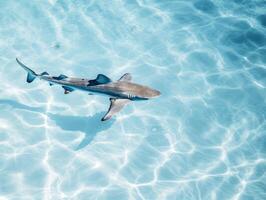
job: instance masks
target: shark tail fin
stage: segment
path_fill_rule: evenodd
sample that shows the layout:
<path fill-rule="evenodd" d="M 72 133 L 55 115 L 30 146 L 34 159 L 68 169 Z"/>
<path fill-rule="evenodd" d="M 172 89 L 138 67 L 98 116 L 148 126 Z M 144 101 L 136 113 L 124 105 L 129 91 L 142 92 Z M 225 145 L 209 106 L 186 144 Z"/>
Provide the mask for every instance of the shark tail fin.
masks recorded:
<path fill-rule="evenodd" d="M 16 58 L 17 63 L 28 73 L 27 76 L 27 82 L 30 83 L 38 76 L 35 72 L 22 63 Z"/>

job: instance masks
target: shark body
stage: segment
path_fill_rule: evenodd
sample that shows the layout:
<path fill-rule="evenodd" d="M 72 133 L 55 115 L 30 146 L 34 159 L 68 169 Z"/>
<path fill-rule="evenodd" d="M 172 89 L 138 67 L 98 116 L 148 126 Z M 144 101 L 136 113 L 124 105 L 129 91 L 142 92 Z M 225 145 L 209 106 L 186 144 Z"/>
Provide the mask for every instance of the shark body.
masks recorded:
<path fill-rule="evenodd" d="M 120 111 L 125 105 L 132 101 L 145 100 L 159 96 L 160 92 L 154 89 L 148 87 L 131 82 L 133 77 L 128 73 L 124 74 L 119 80 L 113 81 L 108 77 L 102 74 L 98 74 L 97 79 L 74 78 L 68 77 L 65 75 L 55 76 L 51 76 L 46 72 L 39 74 L 36 73 L 17 59 L 16 60 L 23 69 L 27 71 L 27 82 L 30 83 L 36 78 L 49 82 L 50 85 L 55 85 L 53 84 L 61 85 L 64 90 L 64 93 L 67 94 L 76 90 L 80 90 L 91 94 L 93 93 L 106 95 L 110 97 L 110 105 L 108 111 L 102 119 L 102 121 L 108 120 L 114 115 Z"/>

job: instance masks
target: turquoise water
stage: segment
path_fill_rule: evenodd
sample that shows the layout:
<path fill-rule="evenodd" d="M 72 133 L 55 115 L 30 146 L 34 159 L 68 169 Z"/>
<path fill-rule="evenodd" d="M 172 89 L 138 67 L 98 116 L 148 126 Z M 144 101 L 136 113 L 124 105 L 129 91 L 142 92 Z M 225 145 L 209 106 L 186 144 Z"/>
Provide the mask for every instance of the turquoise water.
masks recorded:
<path fill-rule="evenodd" d="M 209 0 L 191 1 L 186 0 L 116 1 L 75 1 L 51 0 L 47 1 L 7 0 L 0 0 L 0 174 L 0 200 L 75 200 L 107 199 L 112 200 L 211 200 L 266 200 L 266 159 L 266 103 L 266 2 L 262 0 L 247 0 L 213 1 Z M 25 82 L 26 74 L 15 61 L 16 56 L 39 73 L 45 71 L 53 75 L 65 74 L 76 77 L 95 78 L 100 72 L 115 80 L 127 72 L 131 73 L 135 82 L 160 90 L 162 94 L 159 98 L 148 101 L 130 103 L 113 119 L 104 123 L 99 121 L 109 106 L 109 99 L 103 96 L 91 95 L 77 91 L 64 96 L 63 89 L 37 80 L 30 84 Z"/>

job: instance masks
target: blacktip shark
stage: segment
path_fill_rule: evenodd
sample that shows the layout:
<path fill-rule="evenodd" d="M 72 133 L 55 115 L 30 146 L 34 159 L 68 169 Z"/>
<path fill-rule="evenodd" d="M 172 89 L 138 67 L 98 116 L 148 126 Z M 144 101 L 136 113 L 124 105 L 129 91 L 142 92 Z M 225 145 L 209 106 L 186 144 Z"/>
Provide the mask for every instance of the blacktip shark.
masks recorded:
<path fill-rule="evenodd" d="M 27 82 L 30 83 L 36 78 L 49 82 L 50 85 L 55 85 L 53 84 L 61 85 L 64 90 L 64 94 L 68 94 L 75 90 L 79 90 L 90 93 L 90 95 L 94 93 L 106 95 L 110 97 L 110 105 L 108 110 L 104 117 L 100 120 L 104 121 L 110 119 L 114 115 L 120 111 L 125 105 L 132 101 L 145 100 L 159 96 L 160 92 L 154 89 L 148 87 L 131 82 L 133 77 L 128 73 L 124 74 L 119 80 L 113 81 L 108 77 L 102 74 L 98 74 L 96 79 L 74 78 L 68 77 L 62 74 L 58 76 L 51 76 L 46 72 L 38 74 L 25 65 L 16 58 L 17 63 L 27 72 Z"/>

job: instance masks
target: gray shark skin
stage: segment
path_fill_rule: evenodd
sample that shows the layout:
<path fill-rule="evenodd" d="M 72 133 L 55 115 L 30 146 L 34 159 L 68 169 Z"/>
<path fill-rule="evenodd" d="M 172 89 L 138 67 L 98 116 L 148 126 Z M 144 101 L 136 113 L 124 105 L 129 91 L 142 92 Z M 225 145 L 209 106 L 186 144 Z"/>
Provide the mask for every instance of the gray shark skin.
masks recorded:
<path fill-rule="evenodd" d="M 17 63 L 27 72 L 27 82 L 30 83 L 36 78 L 49 82 L 50 85 L 61 85 L 64 90 L 64 93 L 67 94 L 76 90 L 80 90 L 91 94 L 93 93 L 106 95 L 110 97 L 110 105 L 108 111 L 102 119 L 102 121 L 108 120 L 117 113 L 127 104 L 132 101 L 145 100 L 159 96 L 160 92 L 154 89 L 141 85 L 131 82 L 132 78 L 129 73 L 124 74 L 119 80 L 113 81 L 109 78 L 103 74 L 99 74 L 96 79 L 74 78 L 68 77 L 65 75 L 55 76 L 51 76 L 46 72 L 39 74 L 36 73 L 21 62 L 16 58 Z"/>

